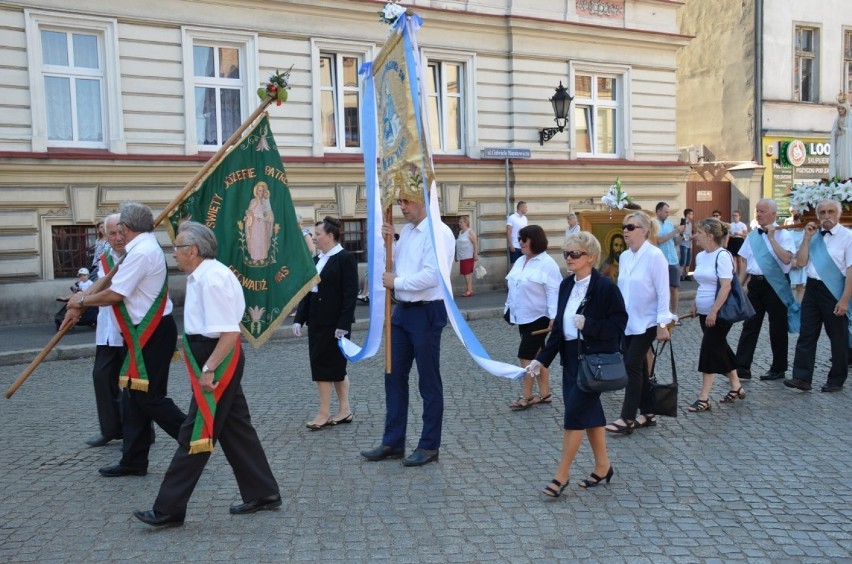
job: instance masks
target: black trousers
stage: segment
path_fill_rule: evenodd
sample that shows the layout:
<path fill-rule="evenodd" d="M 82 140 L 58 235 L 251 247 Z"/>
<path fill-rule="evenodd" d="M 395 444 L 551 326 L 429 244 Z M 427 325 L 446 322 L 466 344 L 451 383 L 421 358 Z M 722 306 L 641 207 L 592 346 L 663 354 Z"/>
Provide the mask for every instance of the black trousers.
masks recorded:
<path fill-rule="evenodd" d="M 792 378 L 812 383 L 817 344 L 823 324 L 830 342 L 831 352 L 831 367 L 828 374 L 826 384 L 842 386 L 847 378 L 848 368 L 848 321 L 846 316 L 836 316 L 833 312 L 837 300 L 823 282 L 812 278 L 808 278 L 801 307 L 801 328 L 795 351 Z"/>
<path fill-rule="evenodd" d="M 769 321 L 769 334 L 772 353 L 772 361 L 769 371 L 779 373 L 787 372 L 788 366 L 788 344 L 789 346 L 787 315 L 787 307 L 777 295 L 768 281 L 762 278 L 751 277 L 748 283 L 748 298 L 754 307 L 756 314 L 743 322 L 743 327 L 738 343 L 736 355 L 737 370 L 739 375 L 746 375 L 750 374 L 754 355 L 764 318 L 768 313 Z"/>
<path fill-rule="evenodd" d="M 151 425 L 152 420 L 170 435 L 177 440 L 179 430 L 186 416 L 167 395 L 170 363 L 176 346 L 177 330 L 173 317 L 169 315 L 163 317 L 142 352 L 148 375 L 149 387 L 147 392 L 126 389 L 122 399 L 123 432 L 124 436 L 121 465 L 132 469 L 148 469 L 148 454 L 152 440 Z"/>
<path fill-rule="evenodd" d="M 241 382 L 245 360 L 241 352 L 236 372 L 218 402 L 214 422 L 214 445 L 217 441 L 234 473 L 243 501 L 249 501 L 277 494 L 279 489 L 251 420 L 247 403 L 241 387 Z M 193 491 L 212 453 L 188 454 L 189 446 L 197 412 L 197 405 L 194 395 L 187 416 L 180 429 L 177 448 L 163 481 L 153 508 L 157 511 L 168 514 L 183 514 Z M 216 345 L 216 341 L 190 343 L 191 349 L 199 365 L 203 365 L 209 357 Z"/>
<path fill-rule="evenodd" d="M 626 343 L 624 361 L 628 377 L 628 383 L 626 387 L 621 414 L 621 419 L 626 422 L 636 419 L 637 409 L 644 415 L 651 415 L 651 405 L 649 375 L 649 368 L 647 364 L 647 354 L 656 336 L 657 327 L 651 327 L 644 333 L 636 335 L 627 335 L 625 339 Z"/>
<path fill-rule="evenodd" d="M 101 435 L 109 439 L 116 439 L 123 437 L 121 410 L 121 391 L 118 385 L 119 373 L 127 350 L 121 346 L 97 345 L 93 370 L 92 374 L 97 411 Z"/>

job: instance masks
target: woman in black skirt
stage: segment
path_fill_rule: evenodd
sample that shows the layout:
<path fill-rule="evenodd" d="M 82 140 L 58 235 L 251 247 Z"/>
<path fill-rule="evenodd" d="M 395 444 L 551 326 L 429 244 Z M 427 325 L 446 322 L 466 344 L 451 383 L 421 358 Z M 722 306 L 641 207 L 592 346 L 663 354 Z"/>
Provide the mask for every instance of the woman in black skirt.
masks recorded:
<path fill-rule="evenodd" d="M 703 334 L 699 355 L 698 370 L 703 373 L 703 384 L 697 400 L 687 410 L 691 412 L 702 412 L 711 410 L 709 394 L 716 374 L 724 374 L 730 379 L 730 391 L 721 399 L 719 403 L 732 403 L 738 399 L 744 399 L 746 394 L 737 375 L 735 356 L 726 339 L 732 324 L 716 316 L 731 290 L 731 281 L 735 275 L 733 258 L 730 252 L 722 248 L 722 243 L 728 232 L 720 220 L 709 218 L 698 222 L 694 237 L 697 244 L 704 249 L 696 257 L 696 268 L 693 275 L 698 284 L 695 302 L 692 307 L 692 315 L 698 314 Z"/>
<path fill-rule="evenodd" d="M 565 254 L 568 268 L 572 273 L 560 284 L 557 311 L 552 330 L 543 349 L 529 365 L 528 372 L 535 374 L 553 361 L 557 353 L 561 354 L 564 409 L 564 431 L 562 445 L 562 456 L 553 479 L 542 493 L 549 497 L 559 497 L 569 482 L 570 468 L 582 442 L 584 431 L 589 440 L 596 465 L 589 478 L 580 481 L 580 488 L 596 487 L 603 479 L 608 484 L 613 475 L 606 448 L 605 418 L 600 399 L 600 393 L 586 393 L 577 386 L 580 346 L 588 354 L 618 352 L 627 323 L 628 317 L 620 290 L 612 281 L 593 268 L 599 261 L 601 249 L 597 239 L 589 233 L 583 231 L 567 236 Z"/>
<path fill-rule="evenodd" d="M 346 370 L 347 362 L 338 347 L 337 340 L 349 333 L 353 322 L 358 286 L 357 260 L 339 244 L 342 223 L 338 219 L 327 216 L 315 226 L 315 242 L 319 255 L 314 259 L 321 281 L 301 301 L 297 309 L 292 329 L 296 336 L 301 336 L 301 326 L 309 325 L 309 349 L 312 378 L 316 383 L 320 402 L 318 411 L 314 418 L 305 424 L 309 430 L 318 430 L 328 426 L 349 423 L 353 420 L 348 398 L 349 382 Z M 330 405 L 332 386 L 336 391 L 339 406 L 336 416 L 330 417 Z"/>

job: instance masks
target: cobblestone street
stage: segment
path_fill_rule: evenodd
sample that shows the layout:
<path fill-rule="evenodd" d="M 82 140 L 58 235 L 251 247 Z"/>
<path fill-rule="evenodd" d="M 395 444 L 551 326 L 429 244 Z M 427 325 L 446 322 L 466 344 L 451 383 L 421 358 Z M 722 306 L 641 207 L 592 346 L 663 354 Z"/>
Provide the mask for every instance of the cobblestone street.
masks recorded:
<path fill-rule="evenodd" d="M 685 562 L 725 560 L 822 562 L 848 560 L 852 551 L 852 493 L 849 386 L 835 395 L 818 392 L 828 369 L 827 341 L 821 340 L 812 393 L 787 390 L 780 382 L 746 381 L 747 398 L 732 405 L 717 404 L 728 385 L 723 376 L 714 386 L 712 412 L 688 415 L 685 408 L 695 400 L 701 376 L 695 370 L 700 340 L 698 320 L 687 320 L 675 332 L 675 349 L 681 385 L 678 418 L 661 418 L 658 426 L 607 440 L 615 475 L 610 486 L 584 491 L 575 485 L 592 470 L 591 451 L 585 442 L 572 470 L 571 486 L 560 500 L 544 500 L 539 492 L 553 476 L 561 449 L 561 368 L 554 362 L 554 404 L 512 413 L 506 405 L 518 395 L 519 384 L 489 376 L 471 361 L 450 329 L 445 331 L 442 358 L 446 408 L 440 463 L 405 469 L 398 461 L 366 462 L 357 453 L 379 443 L 384 419 L 383 354 L 350 367 L 354 423 L 310 433 L 303 424 L 313 416 L 317 398 L 308 370 L 307 339 L 272 342 L 257 351 L 248 349 L 244 385 L 254 421 L 280 485 L 284 504 L 280 511 L 233 517 L 227 507 L 240 498 L 231 471 L 219 449 L 214 454 L 191 500 L 184 528 L 152 530 L 130 516 L 133 509 L 150 509 L 176 444 L 158 429 L 147 477 L 102 478 L 96 469 L 119 461 L 119 443 L 88 449 L 83 441 L 97 431 L 89 358 L 44 363 L 14 397 L 1 403 L 0 494 L 0 562 L 164 561 L 335 562 L 443 562 L 622 561 Z M 472 326 L 493 357 L 513 363 L 519 336 L 498 317 L 472 321 Z M 185 411 L 191 395 L 183 363 L 172 364 L 171 395 Z M 421 409 L 413 372 L 408 452 L 417 444 Z M 756 376 L 768 368 L 769 345 L 764 329 L 753 370 Z M 605 395 L 603 402 L 609 421 L 617 417 L 622 393 Z M 5 390 L 24 366 L 0 367 L 0 384 Z M 735 348 L 738 326 L 728 338 Z"/>

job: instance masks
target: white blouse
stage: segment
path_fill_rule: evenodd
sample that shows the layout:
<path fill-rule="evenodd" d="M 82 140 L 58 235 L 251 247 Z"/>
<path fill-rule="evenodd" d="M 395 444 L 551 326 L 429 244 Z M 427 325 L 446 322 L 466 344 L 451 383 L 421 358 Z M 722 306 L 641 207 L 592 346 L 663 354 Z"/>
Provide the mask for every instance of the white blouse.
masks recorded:
<path fill-rule="evenodd" d="M 643 334 L 650 328 L 661 323 L 667 323 L 675 318 L 669 310 L 670 299 L 668 263 L 661 250 L 646 240 L 635 253 L 629 248 L 619 256 L 619 270 L 618 285 L 624 300 L 628 317 L 628 321 L 625 332 L 626 336 Z"/>
<path fill-rule="evenodd" d="M 574 322 L 574 317 L 585 298 L 590 284 L 591 274 L 582 279 L 576 280 L 568 299 L 562 318 L 563 336 L 565 340 L 574 340 L 579 338 L 579 332 Z"/>
<path fill-rule="evenodd" d="M 551 320 L 555 318 L 557 310 L 559 286 L 562 280 L 561 273 L 557 264 L 547 253 L 543 252 L 529 259 L 526 255 L 521 256 L 515 263 L 506 278 L 508 285 L 508 296 L 505 306 L 509 309 L 511 321 L 517 324 L 523 324 L 530 323 L 542 317 L 546 317 Z"/>

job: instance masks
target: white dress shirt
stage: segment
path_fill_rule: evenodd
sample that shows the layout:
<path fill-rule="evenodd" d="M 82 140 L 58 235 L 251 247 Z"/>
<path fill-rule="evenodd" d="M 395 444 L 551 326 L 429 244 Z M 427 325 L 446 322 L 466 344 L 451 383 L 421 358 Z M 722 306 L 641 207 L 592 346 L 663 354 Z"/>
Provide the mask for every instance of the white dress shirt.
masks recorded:
<path fill-rule="evenodd" d="M 329 258 L 337 254 L 343 250 L 342 245 L 338 243 L 338 244 L 331 249 L 326 253 L 320 252 L 318 261 L 316 264 L 316 269 L 318 274 L 321 274 L 322 270 L 327 263 Z M 318 293 L 318 285 L 314 285 L 310 291 L 314 293 Z"/>
<path fill-rule="evenodd" d="M 513 323 L 520 324 L 530 323 L 543 317 L 553 320 L 557 312 L 559 286 L 562 280 L 561 273 L 557 264 L 545 251 L 530 258 L 523 254 L 516 262 L 506 278 L 508 285 L 508 295 L 506 305 L 510 312 L 510 318 Z"/>
<path fill-rule="evenodd" d="M 812 237 L 822 237 L 831 258 L 844 277 L 848 268 L 852 265 L 852 232 L 839 224 L 834 226 L 830 231 L 831 235 L 826 234 L 825 236 L 820 235 L 819 230 Z M 807 277 L 822 280 L 813 264 L 809 252 L 809 260 L 807 266 Z"/>
<path fill-rule="evenodd" d="M 112 305 L 99 307 L 96 329 L 96 345 L 105 345 L 119 347 L 124 346 L 123 337 L 121 331 L 114 314 Z M 109 252 L 112 257 L 114 264 L 118 262 L 121 257 L 113 250 L 109 248 Z M 107 273 L 101 273 L 103 277 Z"/>
<path fill-rule="evenodd" d="M 124 297 L 124 302 L 130 315 L 133 324 L 138 325 L 148 312 L 162 288 L 167 276 L 167 269 L 164 254 L 153 233 L 140 233 L 125 246 L 125 258 L 112 280 L 110 289 Z M 171 314 L 173 307 L 171 300 L 167 295 L 165 308 L 163 315 Z"/>
<path fill-rule="evenodd" d="M 751 275 L 764 275 L 751 248 L 749 237 L 746 237 L 744 242 L 738 253 L 746 262 L 746 272 Z M 776 229 L 773 234 L 776 242 L 785 250 L 795 254 L 795 244 L 791 234 L 786 230 L 780 230 Z M 784 264 L 778 257 L 768 238 L 768 234 L 764 233 L 759 235 L 763 240 L 767 247 L 771 255 L 785 274 L 790 272 L 791 264 Z"/>
<path fill-rule="evenodd" d="M 524 215 L 521 215 L 516 212 L 507 217 L 506 225 L 512 228 L 510 237 L 512 244 L 516 250 L 520 249 L 520 245 L 518 241 L 519 233 L 520 229 L 527 226 L 528 222 L 528 218 Z"/>
<path fill-rule="evenodd" d="M 563 313 L 562 324 L 564 340 L 574 340 L 579 338 L 579 332 L 574 322 L 574 318 L 580 305 L 585 298 L 590 284 L 591 273 L 583 279 L 576 280 L 567 301 L 565 309 Z"/>
<path fill-rule="evenodd" d="M 628 248 L 619 256 L 619 267 L 618 286 L 622 294 L 628 315 L 628 320 L 625 335 L 636 335 L 643 334 L 650 328 L 661 323 L 667 323 L 676 318 L 670 313 L 670 299 L 668 262 L 660 249 L 646 240 L 636 252 Z"/>
<path fill-rule="evenodd" d="M 187 278 L 187 286 L 184 310 L 184 330 L 187 335 L 201 335 L 211 338 L 218 338 L 222 332 L 240 332 L 240 323 L 245 312 L 245 302 L 242 289 L 236 277 L 227 266 L 214 259 L 205 259 Z"/>
<path fill-rule="evenodd" d="M 415 226 L 408 222 L 401 230 L 399 239 L 394 246 L 393 251 L 395 277 L 394 282 L 394 293 L 398 300 L 407 302 L 430 301 L 444 299 L 440 284 L 441 276 L 437 260 L 444 260 L 448 272 L 452 267 L 455 254 L 455 239 L 451 229 L 442 222 L 437 222 L 438 229 L 434 236 L 443 242 L 443 253 L 436 261 L 437 254 L 433 249 L 427 217 Z"/>

